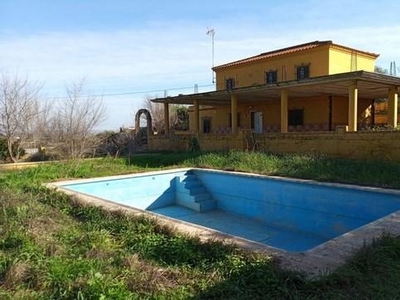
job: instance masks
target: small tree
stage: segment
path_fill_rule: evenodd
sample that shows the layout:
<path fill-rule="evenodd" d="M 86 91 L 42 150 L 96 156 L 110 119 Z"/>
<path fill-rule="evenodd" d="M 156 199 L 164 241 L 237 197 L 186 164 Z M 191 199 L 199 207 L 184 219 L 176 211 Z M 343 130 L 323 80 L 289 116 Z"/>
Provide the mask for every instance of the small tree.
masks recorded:
<path fill-rule="evenodd" d="M 0 134 L 3 134 L 6 141 L 9 156 L 13 162 L 18 162 L 22 153 L 24 140 L 30 135 L 34 119 L 38 115 L 37 106 L 38 97 L 41 87 L 37 84 L 30 83 L 27 78 L 23 79 L 17 76 L 13 76 L 2 74 L 0 82 Z"/>
<path fill-rule="evenodd" d="M 94 96 L 85 94 L 85 80 L 82 80 L 77 83 L 73 83 L 71 86 L 66 88 L 67 96 L 65 99 L 59 101 L 56 106 L 49 123 L 51 130 L 51 134 L 50 138 L 64 157 L 72 159 L 81 158 L 94 149 L 99 141 L 93 133 L 93 129 L 105 120 L 105 107 L 102 100 Z"/>
<path fill-rule="evenodd" d="M 173 128 L 177 130 L 188 130 L 189 128 L 189 116 L 188 107 L 183 105 L 177 105 L 173 107 L 175 119 L 173 123 Z"/>
<path fill-rule="evenodd" d="M 375 66 L 374 71 L 376 73 L 383 74 L 387 75 L 388 74 L 388 70 L 383 68 L 384 67 L 379 66 Z"/>

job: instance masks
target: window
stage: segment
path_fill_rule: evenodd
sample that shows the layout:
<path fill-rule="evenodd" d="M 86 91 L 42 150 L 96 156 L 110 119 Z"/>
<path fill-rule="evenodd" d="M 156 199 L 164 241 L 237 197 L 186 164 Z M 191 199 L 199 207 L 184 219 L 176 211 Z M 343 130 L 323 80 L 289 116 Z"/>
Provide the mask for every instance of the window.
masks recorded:
<path fill-rule="evenodd" d="M 202 132 L 205 133 L 210 133 L 211 131 L 211 118 L 206 117 L 208 118 L 203 118 L 202 121 Z"/>
<path fill-rule="evenodd" d="M 235 88 L 235 79 L 233 78 L 230 78 L 226 79 L 226 88 L 227 90 L 231 90 Z"/>
<path fill-rule="evenodd" d="M 305 79 L 310 77 L 310 70 L 309 65 L 302 65 L 297 67 L 297 80 Z"/>
<path fill-rule="evenodd" d="M 288 125 L 291 126 L 304 125 L 304 109 L 292 109 L 288 111 Z"/>
<path fill-rule="evenodd" d="M 268 84 L 272 84 L 277 82 L 277 73 L 276 69 L 275 71 L 270 70 L 272 71 L 265 72 L 265 83 Z"/>
<path fill-rule="evenodd" d="M 237 113 L 237 126 L 240 127 L 241 125 L 240 126 L 241 122 L 241 114 L 239 113 Z M 229 113 L 229 127 L 232 127 L 232 115 L 233 114 Z"/>

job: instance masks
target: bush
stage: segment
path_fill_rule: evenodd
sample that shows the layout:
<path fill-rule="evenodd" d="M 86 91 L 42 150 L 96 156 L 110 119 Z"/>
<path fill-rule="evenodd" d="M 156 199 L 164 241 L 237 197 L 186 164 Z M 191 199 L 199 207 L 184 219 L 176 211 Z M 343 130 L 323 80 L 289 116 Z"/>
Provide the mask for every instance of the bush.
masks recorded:
<path fill-rule="evenodd" d="M 8 156 L 9 156 L 8 153 L 7 144 L 5 139 L 0 139 L 0 160 L 5 161 Z"/>
<path fill-rule="evenodd" d="M 0 161 L 8 161 L 11 159 L 8 150 L 7 143 L 6 139 L 2 138 L 0 138 Z M 13 153 L 16 157 L 18 147 L 17 147 L 16 143 L 18 143 L 18 141 L 16 142 L 14 142 L 12 148 Z M 20 153 L 20 157 L 21 156 L 25 155 L 25 149 L 21 148 L 19 149 Z"/>
<path fill-rule="evenodd" d="M 196 137 L 192 137 L 189 141 L 189 151 L 192 152 L 196 152 L 200 151 L 200 146 L 197 138 Z"/>

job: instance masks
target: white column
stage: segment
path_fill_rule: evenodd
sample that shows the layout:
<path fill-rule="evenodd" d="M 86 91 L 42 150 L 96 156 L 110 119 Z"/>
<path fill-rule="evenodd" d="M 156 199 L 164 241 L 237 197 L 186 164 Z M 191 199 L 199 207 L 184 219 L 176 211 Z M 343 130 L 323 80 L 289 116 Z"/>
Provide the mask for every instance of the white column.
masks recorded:
<path fill-rule="evenodd" d="M 357 115 L 358 95 L 358 90 L 356 82 L 349 86 L 349 97 L 348 118 L 348 131 L 352 132 L 357 131 Z"/>

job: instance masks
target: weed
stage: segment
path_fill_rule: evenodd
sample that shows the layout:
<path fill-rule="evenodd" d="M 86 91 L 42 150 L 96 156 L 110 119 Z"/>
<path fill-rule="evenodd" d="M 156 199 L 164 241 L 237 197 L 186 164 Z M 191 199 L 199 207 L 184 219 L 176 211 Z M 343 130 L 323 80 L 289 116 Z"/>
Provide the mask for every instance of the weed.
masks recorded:
<path fill-rule="evenodd" d="M 223 153 L 176 153 L 144 154 L 131 157 L 129 162 L 124 159 L 101 159 L 47 164 L 36 168 L 0 173 L 0 299 L 223 299 L 342 299 L 355 298 L 396 299 L 400 293 L 400 241 L 396 237 L 384 236 L 372 245 L 361 250 L 345 265 L 332 274 L 313 281 L 308 280 L 301 274 L 281 270 L 270 257 L 243 252 L 232 246 L 212 241 L 204 243 L 198 239 L 181 234 L 146 217 L 129 216 L 121 212 L 106 212 L 99 208 L 83 206 L 66 196 L 43 187 L 42 183 L 55 180 L 119 174 L 179 166 L 216 168 L 283 176 L 396 188 L 400 188 L 400 165 L 392 162 L 357 161 L 331 158 L 315 155 L 295 155 L 277 156 L 260 152 L 227 151 Z"/>

